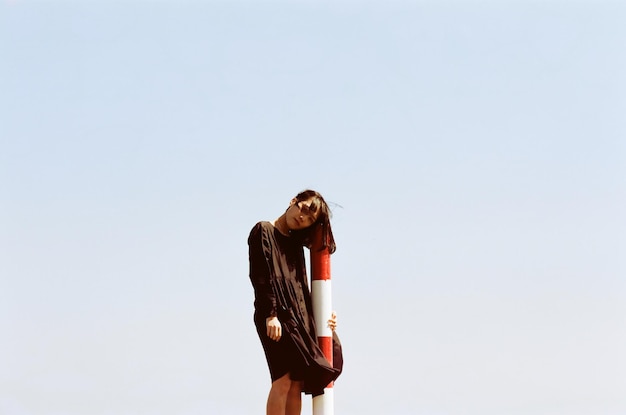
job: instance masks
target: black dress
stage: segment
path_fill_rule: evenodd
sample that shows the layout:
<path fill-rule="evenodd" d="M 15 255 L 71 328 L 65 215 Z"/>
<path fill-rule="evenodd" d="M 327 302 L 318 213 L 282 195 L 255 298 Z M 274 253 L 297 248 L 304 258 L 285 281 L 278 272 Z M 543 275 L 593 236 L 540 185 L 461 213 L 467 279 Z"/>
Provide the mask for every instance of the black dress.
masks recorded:
<path fill-rule="evenodd" d="M 255 309 L 254 322 L 265 353 L 271 377 L 273 381 L 289 373 L 292 380 L 304 381 L 304 392 L 315 396 L 323 393 L 323 389 L 341 374 L 341 367 L 333 367 L 324 356 L 318 345 L 313 315 L 311 298 L 307 278 L 303 246 L 292 238 L 281 234 L 270 222 L 259 222 L 254 226 L 248 238 L 250 271 L 250 277 L 255 293 Z M 283 335 L 278 342 L 272 340 L 267 336 L 266 325 L 266 318 L 273 315 L 277 316 L 282 325 Z M 336 341 L 334 347 L 336 354 L 341 352 L 338 340 L 334 335 Z M 337 355 L 336 362 L 343 362 L 342 356 Z"/>

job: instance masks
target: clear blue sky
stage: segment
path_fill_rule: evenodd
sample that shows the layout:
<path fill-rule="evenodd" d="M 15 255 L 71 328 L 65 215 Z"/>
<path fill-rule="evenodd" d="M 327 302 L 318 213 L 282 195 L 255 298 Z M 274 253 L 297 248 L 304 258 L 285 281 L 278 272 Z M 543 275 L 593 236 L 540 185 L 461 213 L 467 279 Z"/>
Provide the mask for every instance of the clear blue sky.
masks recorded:
<path fill-rule="evenodd" d="M 616 1 L 153 1 L 0 1 L 0 415 L 262 415 L 270 379 L 252 321 L 252 290 L 248 279 L 246 238 L 255 221 L 276 219 L 299 190 L 314 187 L 335 204 L 334 227 L 339 249 L 333 257 L 333 298 L 345 351 L 345 371 L 334 388 L 337 415 L 623 415 L 626 411 L 626 45 L 626 4 Z"/>

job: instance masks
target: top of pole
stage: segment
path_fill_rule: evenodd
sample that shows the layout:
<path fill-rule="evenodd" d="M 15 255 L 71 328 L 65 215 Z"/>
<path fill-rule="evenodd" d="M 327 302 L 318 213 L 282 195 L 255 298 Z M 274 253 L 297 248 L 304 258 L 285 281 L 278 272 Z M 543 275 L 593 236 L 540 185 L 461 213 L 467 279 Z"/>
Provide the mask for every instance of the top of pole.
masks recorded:
<path fill-rule="evenodd" d="M 327 247 L 324 247 L 322 226 L 316 226 L 315 230 L 314 230 L 310 252 L 312 274 L 311 276 L 313 280 L 331 280 L 330 265 L 330 253 Z"/>

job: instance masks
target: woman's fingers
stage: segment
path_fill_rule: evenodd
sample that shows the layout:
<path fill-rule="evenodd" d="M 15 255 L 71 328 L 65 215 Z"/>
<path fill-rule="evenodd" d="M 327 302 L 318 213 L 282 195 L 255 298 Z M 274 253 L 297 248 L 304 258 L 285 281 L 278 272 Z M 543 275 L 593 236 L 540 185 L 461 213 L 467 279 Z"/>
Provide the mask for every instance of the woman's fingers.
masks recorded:
<path fill-rule="evenodd" d="M 271 339 L 275 341 L 279 341 L 282 336 L 282 327 L 280 321 L 275 317 L 271 317 L 266 319 L 267 336 Z"/>
<path fill-rule="evenodd" d="M 337 316 L 335 311 L 333 311 L 330 318 L 327 323 L 329 328 L 333 331 L 336 329 L 337 325 Z"/>

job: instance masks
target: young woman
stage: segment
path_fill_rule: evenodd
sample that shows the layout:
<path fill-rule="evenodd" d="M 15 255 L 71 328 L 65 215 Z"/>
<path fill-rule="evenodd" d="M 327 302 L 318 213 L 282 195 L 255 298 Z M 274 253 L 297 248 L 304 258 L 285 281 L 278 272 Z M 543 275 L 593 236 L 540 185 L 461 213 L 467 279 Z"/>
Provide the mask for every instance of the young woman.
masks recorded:
<path fill-rule="evenodd" d="M 321 230 L 323 245 L 332 254 L 336 248 L 330 224 L 330 209 L 320 194 L 312 190 L 305 190 L 292 199 L 286 211 L 274 222 L 260 222 L 255 225 L 248 238 L 249 251 L 250 277 L 255 293 L 255 307 L 254 322 L 265 353 L 270 372 L 272 383 L 267 402 L 267 415 L 299 415 L 301 411 L 301 392 L 315 395 L 322 394 L 325 387 L 339 376 L 341 368 L 332 366 L 324 356 L 317 343 L 311 300 L 306 271 L 303 246 L 311 248 L 312 233 Z M 333 332 L 337 324 L 334 312 L 328 323 Z M 342 362 L 342 358 L 338 356 L 337 362 Z"/>

